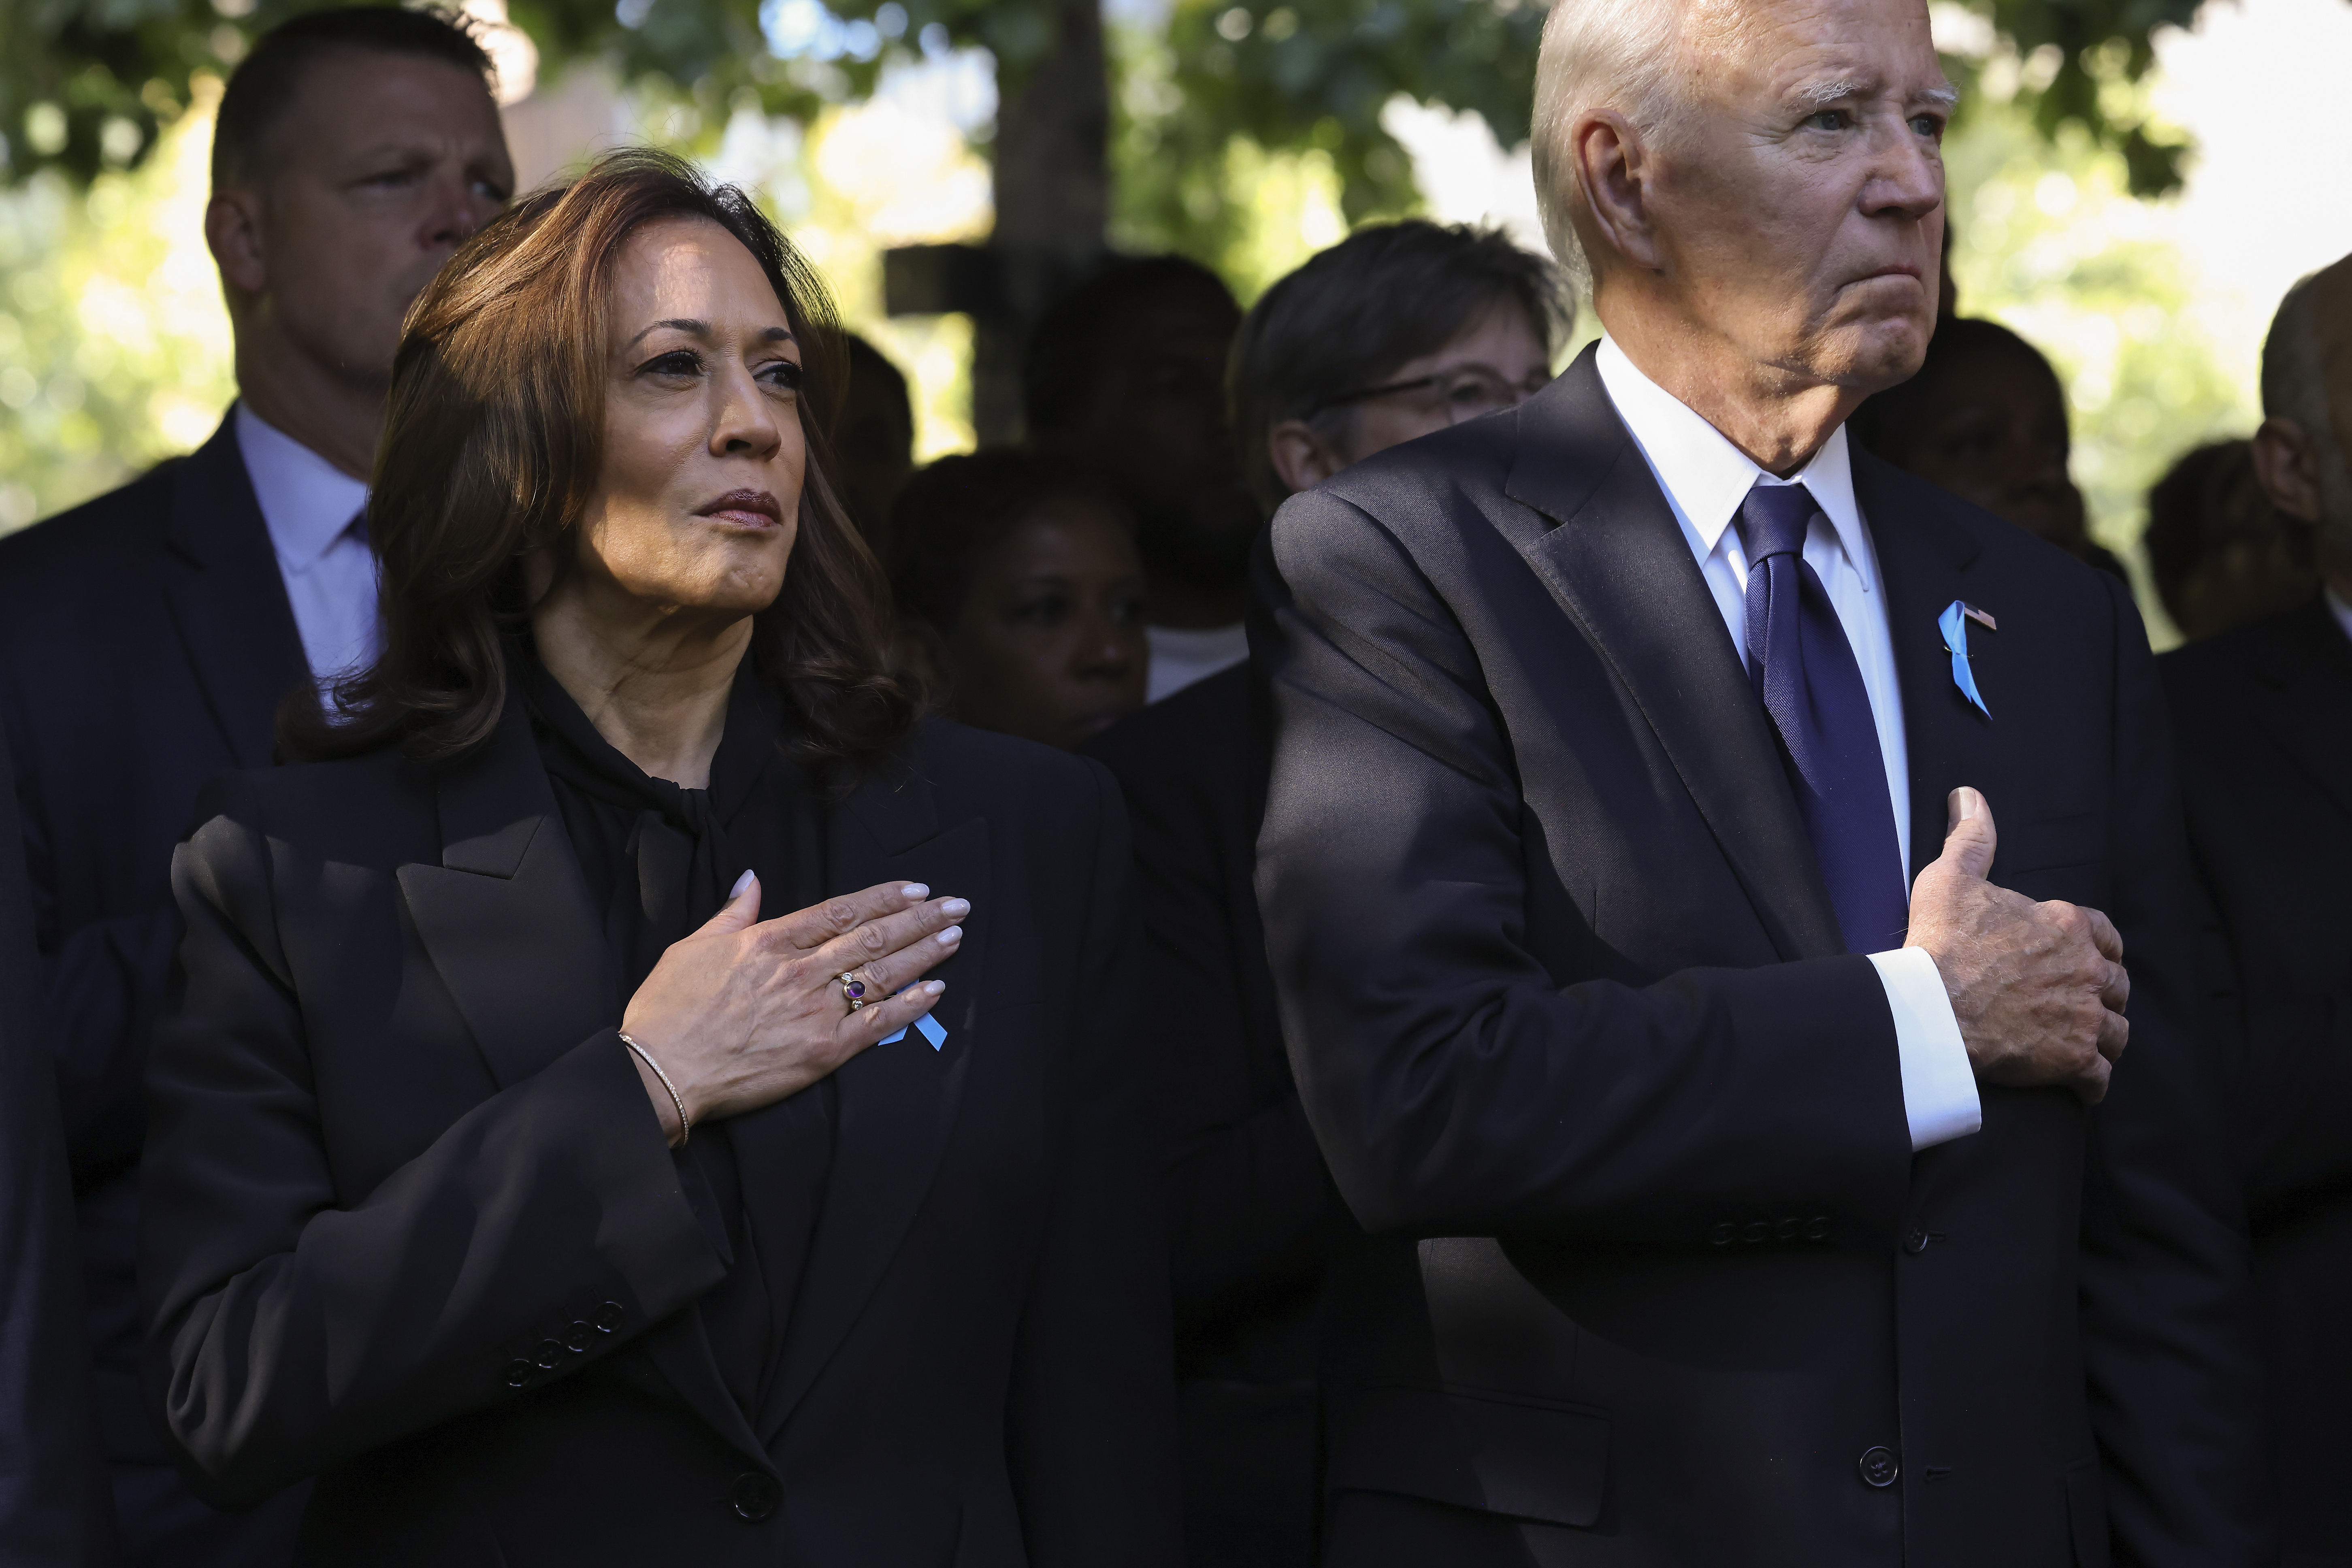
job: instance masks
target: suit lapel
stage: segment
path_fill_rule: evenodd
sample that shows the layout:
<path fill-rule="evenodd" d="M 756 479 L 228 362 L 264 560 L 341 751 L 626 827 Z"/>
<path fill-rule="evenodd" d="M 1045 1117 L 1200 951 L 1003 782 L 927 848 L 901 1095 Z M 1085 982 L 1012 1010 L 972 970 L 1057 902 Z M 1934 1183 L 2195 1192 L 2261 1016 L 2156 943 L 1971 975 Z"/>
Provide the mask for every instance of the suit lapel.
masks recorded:
<path fill-rule="evenodd" d="M 2352 816 L 2352 647 L 2323 599 L 2281 618 L 2278 634 L 2256 668 L 2256 713 L 2260 721 L 2348 816 Z"/>
<path fill-rule="evenodd" d="M 1840 953 L 1844 942 L 1766 718 L 1685 536 L 1642 453 L 1610 403 L 1591 351 L 1519 413 L 1519 447 L 1505 493 L 1558 523 L 1513 541 L 1561 606 L 1629 691 L 1740 880 L 1779 954 L 1785 960 Z"/>
<path fill-rule="evenodd" d="M 932 786 L 910 769 L 868 785 L 832 815 L 828 874 L 834 888 L 849 890 L 904 879 L 971 899 L 974 909 L 959 954 L 932 973 L 950 985 L 938 1016 L 949 1034 L 936 1052 L 917 1030 L 860 1054 L 835 1073 L 839 1113 L 834 1164 L 775 1375 L 761 1413 L 761 1433 L 772 1438 L 858 1320 L 930 1187 L 951 1132 L 976 1037 L 991 924 L 987 822 L 972 817 L 941 831 Z M 744 1138 L 737 1145 L 747 1189 L 761 1177 L 759 1138 Z"/>
<path fill-rule="evenodd" d="M 491 741 L 476 754 L 443 770 L 436 784 L 443 848 L 442 864 L 401 867 L 397 879 L 419 936 L 501 1089 L 530 1079 L 599 1030 L 615 1026 L 622 1012 L 615 967 L 531 735 L 524 703 L 511 694 Z M 763 1450 L 722 1379 L 697 1310 L 688 1310 L 652 1328 L 640 1342 L 683 1403 L 749 1457 L 758 1458 Z"/>
<path fill-rule="evenodd" d="M 307 664 L 273 548 L 234 433 L 234 411 L 215 435 L 175 472 L 165 539 L 173 552 L 165 590 L 187 659 L 239 766 L 264 767 L 271 763 L 277 705 L 307 676 Z"/>
<path fill-rule="evenodd" d="M 1906 882 L 1940 855 L 1947 826 L 1946 792 L 1969 777 L 1970 758 L 1979 757 L 1992 736 L 1992 722 L 1968 702 L 1957 685 L 1937 617 L 1956 599 L 1973 603 L 1989 595 L 1983 587 L 1971 587 L 1971 571 L 1982 547 L 1917 485 L 1856 445 L 1851 448 L 1855 496 L 1878 559 L 1904 718 L 1911 799 L 1910 862 Z M 1971 650 L 1982 695 L 1998 714 L 2002 682 L 1989 674 L 1999 662 L 1998 635 L 1970 626 Z"/>
<path fill-rule="evenodd" d="M 619 1020 L 617 984 L 603 931 L 546 780 L 520 700 L 510 696 L 492 739 L 474 755 L 442 770 L 436 784 L 443 844 L 442 864 L 401 867 L 397 879 L 421 940 L 501 1089 L 533 1076 L 590 1035 Z"/>

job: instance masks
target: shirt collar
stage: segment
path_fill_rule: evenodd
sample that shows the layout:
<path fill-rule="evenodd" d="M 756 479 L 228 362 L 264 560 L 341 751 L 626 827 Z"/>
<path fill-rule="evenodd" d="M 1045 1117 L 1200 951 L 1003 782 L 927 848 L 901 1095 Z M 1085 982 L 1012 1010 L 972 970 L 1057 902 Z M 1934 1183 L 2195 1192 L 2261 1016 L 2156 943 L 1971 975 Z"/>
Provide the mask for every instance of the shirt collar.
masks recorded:
<path fill-rule="evenodd" d="M 2337 626 L 2348 638 L 2352 638 L 2352 604 L 2338 595 L 2334 586 L 2330 585 L 2323 589 L 2326 605 Z"/>
<path fill-rule="evenodd" d="M 239 447 L 275 551 L 286 569 L 299 573 L 314 563 L 340 539 L 366 502 L 368 485 L 342 472 L 314 451 L 267 423 L 240 400 L 236 406 L 236 432 Z"/>
<path fill-rule="evenodd" d="M 1647 377 L 1612 340 L 1604 339 L 1597 353 L 1597 369 L 1613 405 L 1643 452 L 1666 495 L 1709 554 L 1714 552 L 1756 481 L 1784 482 L 1759 468 L 1706 420 Z M 1831 523 L 1848 560 L 1868 578 L 1874 560 L 1854 496 L 1847 434 L 1843 424 L 1790 483 L 1803 483 Z"/>

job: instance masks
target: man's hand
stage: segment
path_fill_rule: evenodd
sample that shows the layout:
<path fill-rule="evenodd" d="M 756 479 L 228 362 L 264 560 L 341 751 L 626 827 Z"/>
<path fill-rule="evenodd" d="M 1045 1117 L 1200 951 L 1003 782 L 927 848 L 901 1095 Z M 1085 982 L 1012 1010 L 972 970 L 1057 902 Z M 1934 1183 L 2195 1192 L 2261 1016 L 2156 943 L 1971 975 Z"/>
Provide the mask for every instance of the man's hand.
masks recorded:
<path fill-rule="evenodd" d="M 1990 806 L 1979 791 L 1962 786 L 1948 796 L 1949 825 L 1942 854 L 1915 882 L 1906 945 L 1927 950 L 1944 979 L 1975 1074 L 1981 1081 L 2020 1087 L 2069 1083 L 2088 1104 L 2104 1098 L 2112 1064 L 2125 1049 L 2129 1025 L 2122 1015 L 2130 986 L 2120 937 L 2103 912 L 2058 901 L 2036 903 L 1985 880 L 1998 842 Z"/>

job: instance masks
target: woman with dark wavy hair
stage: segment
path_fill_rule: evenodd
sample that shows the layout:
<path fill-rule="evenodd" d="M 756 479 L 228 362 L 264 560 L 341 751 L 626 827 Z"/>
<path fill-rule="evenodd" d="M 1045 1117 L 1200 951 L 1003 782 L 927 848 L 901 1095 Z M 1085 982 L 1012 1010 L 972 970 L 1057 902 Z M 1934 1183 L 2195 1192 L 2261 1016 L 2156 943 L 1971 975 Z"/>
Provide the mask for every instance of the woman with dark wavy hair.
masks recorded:
<path fill-rule="evenodd" d="M 216 780 L 176 865 L 185 988 L 152 1064 L 142 1265 L 154 1397 L 183 1468 L 229 1507 L 313 1476 L 301 1563 L 1130 1564 L 1175 1562 L 1162 1237 L 1126 1014 L 1133 992 L 1125 831 L 1114 790 L 1095 764 L 917 715 L 884 667 L 882 578 L 827 485 L 823 429 L 835 328 L 816 279 L 749 202 L 669 158 L 633 152 L 519 203 L 460 251 L 414 309 L 398 358 L 368 520 L 383 564 L 383 656 L 321 711 L 289 702 L 281 740 L 302 764 Z"/>

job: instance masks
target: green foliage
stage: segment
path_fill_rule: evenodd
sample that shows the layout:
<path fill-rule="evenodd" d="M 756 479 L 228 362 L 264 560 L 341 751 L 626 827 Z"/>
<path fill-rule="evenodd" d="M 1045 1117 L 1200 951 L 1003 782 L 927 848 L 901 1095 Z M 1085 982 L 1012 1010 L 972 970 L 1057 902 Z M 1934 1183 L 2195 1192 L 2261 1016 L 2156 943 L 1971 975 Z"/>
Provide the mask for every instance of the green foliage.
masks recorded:
<path fill-rule="evenodd" d="M 197 112 L 167 133 L 155 156 L 136 173 L 103 173 L 84 192 L 52 172 L 0 195 L 0 532 L 109 489 L 161 458 L 190 449 L 211 433 L 233 394 L 228 322 L 202 234 L 208 116 Z"/>
<path fill-rule="evenodd" d="M 1328 154 L 1342 183 L 1344 210 L 1350 224 L 1418 206 L 1410 159 L 1381 124 L 1381 110 L 1397 94 L 1482 115 L 1506 147 L 1526 139 L 1544 7 L 1529 0 L 1177 0 L 1167 27 L 1175 124 L 1161 133 L 1172 146 L 1195 157 L 1223 138 L 1242 135 L 1267 149 L 1316 150 Z"/>
<path fill-rule="evenodd" d="M 1380 121 L 1382 106 L 1398 94 L 1484 115 L 1506 147 L 1525 138 L 1544 0 L 1174 0 L 1164 40 L 1168 107 L 1149 116 L 1156 141 L 1192 171 L 1215 170 L 1224 143 L 1240 136 L 1270 152 L 1326 153 L 1339 175 L 1349 220 L 1412 207 L 1410 164 Z M 738 106 L 809 120 L 820 105 L 862 100 L 890 62 L 962 45 L 988 48 L 1008 89 L 1054 45 L 1057 0 L 511 0 L 509 19 L 535 43 L 548 72 L 590 56 L 611 61 L 625 80 L 669 98 L 713 137 Z M 261 30 L 322 0 L 11 0 L 7 37 L 0 42 L 0 179 L 15 181 L 53 166 L 79 183 L 138 162 L 188 101 L 193 79 L 233 66 Z M 2113 88 L 2137 82 L 2152 62 L 2151 30 L 2189 21 L 2198 0 L 1969 0 L 2024 58 L 2044 62 L 2027 100 L 2045 139 L 2072 123 L 2121 158 L 2137 194 L 2175 188 L 2185 147 L 2118 102 Z M 1161 226 L 1214 225 L 1217 195 L 1156 170 Z"/>
<path fill-rule="evenodd" d="M 2074 475 L 2084 490 L 2095 535 L 2130 560 L 2146 521 L 2146 492 L 2179 456 L 2203 441 L 2249 433 L 2258 418 L 2250 387 L 2227 367 L 2247 346 L 2215 342 L 2197 308 L 2195 279 L 2168 233 L 2172 204 L 2134 199 L 2127 154 L 2077 126 L 2062 127 L 2054 141 L 2043 141 L 2029 102 L 1985 99 L 1946 146 L 1955 247 L 1952 265 L 1962 314 L 2000 320 L 2049 354 L 2066 385 L 2074 431 Z M 2144 579 L 2139 600 L 2159 647 L 2177 640 Z"/>
<path fill-rule="evenodd" d="M 1976 8 L 1989 11 L 1996 30 L 2027 58 L 2039 54 L 2055 68 L 2030 105 L 2034 127 L 2049 141 L 2070 124 L 2087 133 L 2095 144 L 2119 154 L 2135 195 L 2158 195 L 2179 188 L 2186 143 L 2158 130 L 2114 88 L 2140 82 L 2154 63 L 2151 36 L 2160 26 L 2189 26 L 2200 0 L 1980 0 Z"/>

